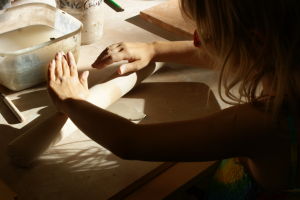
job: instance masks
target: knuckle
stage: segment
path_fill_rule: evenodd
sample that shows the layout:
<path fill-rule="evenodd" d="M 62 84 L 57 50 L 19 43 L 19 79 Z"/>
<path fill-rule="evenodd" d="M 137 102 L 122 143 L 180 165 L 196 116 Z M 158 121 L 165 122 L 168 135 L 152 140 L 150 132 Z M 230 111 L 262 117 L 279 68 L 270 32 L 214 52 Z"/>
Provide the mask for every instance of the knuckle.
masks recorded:
<path fill-rule="evenodd" d="M 121 45 L 122 48 L 125 49 L 127 48 L 127 43 L 126 42 L 122 42 Z"/>
<path fill-rule="evenodd" d="M 130 54 L 129 50 L 125 48 L 122 49 L 122 50 L 126 55 Z"/>
<path fill-rule="evenodd" d="M 112 62 L 114 62 L 118 61 L 118 56 L 116 54 L 112 54 L 111 56 L 110 54 L 110 58 Z"/>

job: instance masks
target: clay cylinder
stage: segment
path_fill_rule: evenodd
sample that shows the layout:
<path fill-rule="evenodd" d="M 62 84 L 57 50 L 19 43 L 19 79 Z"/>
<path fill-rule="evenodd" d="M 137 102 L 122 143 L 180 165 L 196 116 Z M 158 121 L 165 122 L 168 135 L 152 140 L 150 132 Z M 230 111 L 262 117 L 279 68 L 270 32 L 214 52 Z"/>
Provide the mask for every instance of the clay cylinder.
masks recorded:
<path fill-rule="evenodd" d="M 36 159 L 47 150 L 77 130 L 76 125 L 64 114 L 60 112 L 56 112 L 20 136 L 10 143 L 7 148 L 7 153 L 12 162 L 19 167 L 24 167 Z M 150 63 L 148 66 L 136 72 L 123 76 L 119 76 L 117 72 L 110 76 L 100 83 L 90 88 L 90 95 L 88 101 L 97 106 L 104 109 L 106 108 L 120 98 L 129 91 L 136 85 L 156 71 L 164 64 L 162 63 Z"/>
<path fill-rule="evenodd" d="M 56 0 L 56 7 L 64 11 L 78 19 L 78 20 L 82 22 L 83 26 L 83 28 L 81 32 L 81 44 L 83 45 L 90 44 L 101 38 L 103 34 L 103 0 Z"/>

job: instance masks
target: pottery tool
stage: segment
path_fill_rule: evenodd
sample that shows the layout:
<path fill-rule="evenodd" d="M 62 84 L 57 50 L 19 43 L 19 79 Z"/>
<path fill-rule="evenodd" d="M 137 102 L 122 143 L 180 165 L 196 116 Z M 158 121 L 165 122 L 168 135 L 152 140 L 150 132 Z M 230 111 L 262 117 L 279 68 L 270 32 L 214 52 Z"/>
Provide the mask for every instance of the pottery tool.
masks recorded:
<path fill-rule="evenodd" d="M 117 12 L 121 12 L 125 10 L 122 8 L 122 7 L 112 0 L 104 0 L 105 3 Z"/>
<path fill-rule="evenodd" d="M 24 133 L 9 144 L 7 148 L 7 153 L 12 162 L 19 167 L 24 167 L 36 159 L 47 150 L 71 134 L 78 129 L 74 123 L 64 114 L 60 112 L 56 112 L 43 121 Z M 103 109 L 105 109 L 128 92 L 134 87 L 142 81 L 162 67 L 164 63 L 150 63 L 148 66 L 136 72 L 120 76 L 117 72 L 106 78 L 105 80 L 89 89 L 90 93 L 88 101 L 93 104 Z"/>
<path fill-rule="evenodd" d="M 20 122 L 24 122 L 25 120 L 24 116 L 22 114 L 18 109 L 6 95 L 0 92 L 1 97 L 4 102 L 9 108 L 18 119 Z"/>

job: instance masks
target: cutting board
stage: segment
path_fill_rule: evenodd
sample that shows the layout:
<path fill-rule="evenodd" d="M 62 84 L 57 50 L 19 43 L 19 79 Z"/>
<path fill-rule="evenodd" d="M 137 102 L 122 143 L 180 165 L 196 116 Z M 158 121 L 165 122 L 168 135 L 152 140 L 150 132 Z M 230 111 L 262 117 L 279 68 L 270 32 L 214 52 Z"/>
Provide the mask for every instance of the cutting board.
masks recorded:
<path fill-rule="evenodd" d="M 186 22 L 183 18 L 180 11 L 179 4 L 178 0 L 170 0 L 168 1 L 163 3 L 147 9 L 140 12 L 140 17 L 145 20 L 149 22 L 159 26 L 174 33 L 184 37 L 188 39 L 193 39 L 193 34 L 196 28 L 191 22 Z"/>

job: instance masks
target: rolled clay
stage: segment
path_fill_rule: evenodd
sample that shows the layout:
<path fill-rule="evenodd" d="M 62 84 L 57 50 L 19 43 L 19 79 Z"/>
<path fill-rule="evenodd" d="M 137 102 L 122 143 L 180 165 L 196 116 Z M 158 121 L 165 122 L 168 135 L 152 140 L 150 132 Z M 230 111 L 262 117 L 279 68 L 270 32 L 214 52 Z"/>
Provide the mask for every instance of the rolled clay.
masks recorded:
<path fill-rule="evenodd" d="M 65 138 L 78 129 L 74 123 L 64 114 L 60 112 L 56 112 L 20 136 L 10 143 L 7 148 L 7 153 L 12 162 L 17 166 L 24 167 L 36 159 L 47 150 Z M 121 76 L 116 73 L 113 74 L 100 83 L 90 88 L 90 95 L 88 101 L 93 104 L 101 108 L 105 109 L 129 91 L 136 85 L 155 72 L 164 65 L 162 63 L 150 63 L 148 66 L 138 71 L 125 76 Z"/>

